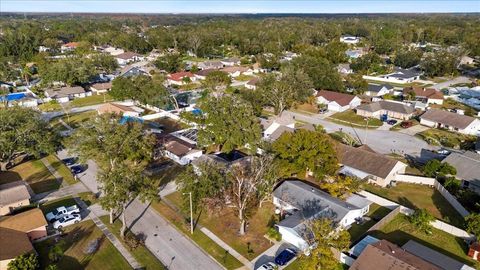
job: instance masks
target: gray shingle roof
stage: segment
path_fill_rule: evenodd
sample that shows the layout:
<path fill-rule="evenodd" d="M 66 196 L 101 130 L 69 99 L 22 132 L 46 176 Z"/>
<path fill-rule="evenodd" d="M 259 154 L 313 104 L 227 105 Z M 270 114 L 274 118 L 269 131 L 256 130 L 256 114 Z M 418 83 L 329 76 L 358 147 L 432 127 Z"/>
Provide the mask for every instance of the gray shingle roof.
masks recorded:
<path fill-rule="evenodd" d="M 392 90 L 394 87 L 390 85 L 386 84 L 379 85 L 373 84 L 368 84 L 368 91 L 373 92 L 378 92 L 384 88 L 384 87 L 389 90 Z"/>
<path fill-rule="evenodd" d="M 367 104 L 366 104 L 358 106 L 357 109 L 373 112 L 384 110 L 396 112 L 404 114 L 410 114 L 414 112 L 415 110 L 412 106 L 408 106 L 401 103 L 394 102 L 388 101 L 381 101 L 373 103 Z"/>
<path fill-rule="evenodd" d="M 445 158 L 442 162 L 448 163 L 456 168 L 457 172 L 456 177 L 466 181 L 476 182 L 475 183 L 480 186 L 480 154 L 471 151 L 467 151 L 462 153 L 453 152 Z"/>
<path fill-rule="evenodd" d="M 78 86 L 73 86 L 75 87 L 64 87 L 56 89 L 49 89 L 45 91 L 49 98 L 57 98 L 66 97 L 72 95 L 78 94 L 85 93 L 85 91 L 82 87 Z"/>
<path fill-rule="evenodd" d="M 461 129 L 465 129 L 467 127 L 475 120 L 475 118 L 468 116 L 437 109 L 432 109 L 425 112 L 420 118 L 426 120 Z"/>

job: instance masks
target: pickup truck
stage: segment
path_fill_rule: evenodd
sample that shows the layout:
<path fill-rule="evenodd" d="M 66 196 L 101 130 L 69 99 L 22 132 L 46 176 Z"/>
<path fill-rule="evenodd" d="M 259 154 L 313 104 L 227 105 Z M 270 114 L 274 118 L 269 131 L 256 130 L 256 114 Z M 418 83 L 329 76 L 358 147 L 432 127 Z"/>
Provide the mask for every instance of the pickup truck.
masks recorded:
<path fill-rule="evenodd" d="M 73 206 L 66 207 L 62 206 L 57 208 L 51 212 L 47 213 L 46 215 L 46 219 L 50 222 L 57 220 L 61 218 L 66 215 L 77 214 L 81 213 L 80 212 L 80 210 L 77 205 L 71 205 Z"/>

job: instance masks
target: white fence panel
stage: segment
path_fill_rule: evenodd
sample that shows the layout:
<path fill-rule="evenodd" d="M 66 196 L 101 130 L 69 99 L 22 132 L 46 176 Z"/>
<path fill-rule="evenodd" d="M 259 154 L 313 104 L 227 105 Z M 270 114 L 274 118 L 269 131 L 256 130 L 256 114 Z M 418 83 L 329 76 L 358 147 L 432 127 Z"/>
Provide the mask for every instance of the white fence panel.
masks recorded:
<path fill-rule="evenodd" d="M 434 187 L 435 185 L 435 187 L 442 195 L 455 209 L 458 213 L 464 217 L 470 214 L 457 200 L 454 196 L 449 193 L 438 181 L 435 181 Z"/>
<path fill-rule="evenodd" d="M 476 239 L 475 238 L 475 236 L 470 234 L 467 232 L 456 227 L 446 223 L 439 220 L 436 220 L 430 223 L 433 227 L 446 232 L 457 237 L 459 237 L 468 241 Z"/>
<path fill-rule="evenodd" d="M 357 193 L 363 196 L 367 199 L 377 204 L 393 210 L 393 209 L 397 208 L 399 204 L 386 199 L 371 193 L 366 191 L 361 191 Z"/>
<path fill-rule="evenodd" d="M 396 181 L 401 182 L 419 184 L 421 184 L 433 186 L 435 182 L 435 179 L 433 178 L 417 176 L 409 175 L 396 175 L 395 178 Z"/>

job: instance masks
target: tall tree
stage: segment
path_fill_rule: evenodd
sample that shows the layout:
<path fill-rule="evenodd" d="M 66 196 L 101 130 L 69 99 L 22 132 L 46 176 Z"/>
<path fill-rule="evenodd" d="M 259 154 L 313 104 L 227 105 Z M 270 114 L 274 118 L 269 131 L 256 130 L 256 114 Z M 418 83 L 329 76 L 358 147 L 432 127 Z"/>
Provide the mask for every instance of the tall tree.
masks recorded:
<path fill-rule="evenodd" d="M 480 236 L 480 214 L 478 213 L 472 213 L 465 217 L 466 225 L 466 230 L 470 233 L 474 234 L 478 239 Z"/>
<path fill-rule="evenodd" d="M 354 94 L 359 95 L 363 94 L 368 89 L 368 85 L 367 81 L 363 78 L 361 74 L 348 74 L 345 78 L 345 85 L 347 89 L 347 90 L 351 90 Z"/>
<path fill-rule="evenodd" d="M 40 265 L 37 254 L 31 253 L 27 253 L 29 254 L 24 254 L 17 257 L 8 263 L 7 268 L 9 270 L 35 270 L 39 269 Z"/>
<path fill-rule="evenodd" d="M 169 73 L 176 72 L 184 68 L 182 60 L 180 56 L 180 54 L 174 53 L 170 53 L 172 54 L 167 54 L 163 56 L 158 57 L 155 61 L 154 64 L 156 67 Z"/>
<path fill-rule="evenodd" d="M 418 50 L 404 50 L 397 52 L 397 53 L 394 60 L 394 64 L 397 66 L 404 68 L 410 68 L 419 64 L 421 60 L 423 53 L 422 51 Z"/>
<path fill-rule="evenodd" d="M 460 62 L 460 53 L 457 53 L 445 50 L 442 50 L 437 52 L 426 55 L 420 64 L 426 75 L 431 77 L 438 76 L 451 75 L 457 73 L 457 68 Z"/>
<path fill-rule="evenodd" d="M 333 175 L 338 168 L 338 163 L 333 143 L 329 136 L 322 132 L 300 129 L 292 133 L 286 132 L 283 134 L 273 143 L 272 148 L 277 157 L 282 174 L 287 177 L 297 174 L 311 171 L 316 178 L 320 179 L 327 175 Z"/>
<path fill-rule="evenodd" d="M 431 233 L 431 222 L 435 220 L 435 218 L 425 209 L 416 209 L 413 214 L 410 215 L 408 219 L 416 228 L 426 233 Z"/>
<path fill-rule="evenodd" d="M 325 58 L 309 55 L 304 55 L 295 58 L 292 62 L 294 66 L 298 68 L 303 70 L 310 78 L 313 84 L 316 89 L 324 89 L 329 90 L 342 91 L 344 88 L 341 78 L 335 67 Z"/>
<path fill-rule="evenodd" d="M 225 72 L 221 71 L 217 70 L 219 71 L 213 71 L 209 73 L 206 77 L 206 78 L 202 83 L 205 87 L 213 91 L 222 90 L 223 90 L 228 87 L 231 83 L 231 79 L 229 75 Z"/>
<path fill-rule="evenodd" d="M 337 175 L 331 178 L 325 179 L 320 183 L 320 188 L 324 189 L 331 195 L 335 197 L 340 197 L 344 198 L 355 192 L 361 191 L 361 186 L 362 182 L 358 179 L 354 177 Z"/>
<path fill-rule="evenodd" d="M 43 153 L 53 153 L 56 149 L 58 145 L 58 138 L 54 131 L 49 126 L 41 117 L 40 113 L 32 109 L 14 106 L 16 107 L 0 109 L 0 171 L 6 171 L 9 164 L 20 154 L 30 154 L 39 157 Z"/>

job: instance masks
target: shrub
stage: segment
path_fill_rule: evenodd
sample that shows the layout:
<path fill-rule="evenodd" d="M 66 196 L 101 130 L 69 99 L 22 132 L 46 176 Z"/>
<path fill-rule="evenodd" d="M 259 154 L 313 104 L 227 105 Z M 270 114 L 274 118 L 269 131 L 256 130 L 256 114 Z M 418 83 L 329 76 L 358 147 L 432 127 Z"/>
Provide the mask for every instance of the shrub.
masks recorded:
<path fill-rule="evenodd" d="M 51 262 L 57 262 L 63 257 L 64 253 L 62 245 L 63 247 L 63 243 L 62 241 L 58 243 L 49 250 L 48 256 Z"/>
<path fill-rule="evenodd" d="M 414 213 L 409 217 L 409 221 L 419 229 L 427 234 L 431 234 L 431 226 L 430 222 L 434 220 L 434 217 L 425 209 L 416 209 Z"/>
<path fill-rule="evenodd" d="M 276 240 L 277 241 L 281 241 L 282 237 L 280 233 L 273 227 L 270 227 L 267 232 L 268 237 Z"/>
<path fill-rule="evenodd" d="M 144 246 L 145 242 L 144 237 L 141 235 L 136 235 L 130 231 L 126 233 L 124 240 L 125 243 L 130 250 L 133 250 L 140 246 Z"/>

